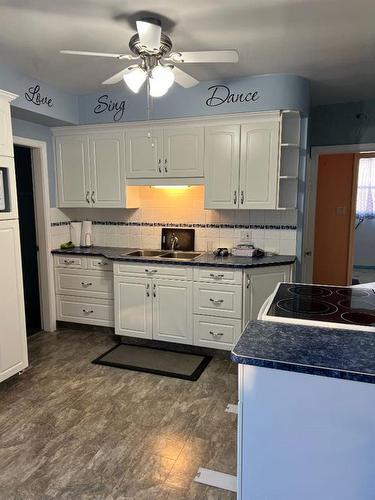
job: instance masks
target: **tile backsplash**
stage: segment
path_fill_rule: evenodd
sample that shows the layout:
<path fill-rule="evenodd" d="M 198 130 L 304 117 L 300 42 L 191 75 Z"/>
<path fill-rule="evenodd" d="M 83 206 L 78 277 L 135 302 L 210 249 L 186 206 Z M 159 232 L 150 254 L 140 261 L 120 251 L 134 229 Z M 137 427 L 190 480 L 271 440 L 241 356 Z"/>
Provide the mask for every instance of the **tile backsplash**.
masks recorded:
<path fill-rule="evenodd" d="M 93 230 L 94 245 L 151 248 L 161 248 L 161 227 L 166 226 L 191 227 L 195 228 L 195 250 L 203 251 L 221 246 L 231 248 L 241 242 L 241 231 L 247 229 L 250 233 L 250 241 L 256 246 L 268 251 L 283 254 L 296 254 L 296 211 L 292 210 L 283 211 L 263 210 L 212 210 L 204 209 L 204 186 L 196 186 L 185 189 L 159 189 L 147 187 L 140 188 L 140 209 L 51 209 L 51 226 L 53 246 L 58 247 L 61 243 L 70 240 L 69 221 L 86 219 L 94 221 Z"/>

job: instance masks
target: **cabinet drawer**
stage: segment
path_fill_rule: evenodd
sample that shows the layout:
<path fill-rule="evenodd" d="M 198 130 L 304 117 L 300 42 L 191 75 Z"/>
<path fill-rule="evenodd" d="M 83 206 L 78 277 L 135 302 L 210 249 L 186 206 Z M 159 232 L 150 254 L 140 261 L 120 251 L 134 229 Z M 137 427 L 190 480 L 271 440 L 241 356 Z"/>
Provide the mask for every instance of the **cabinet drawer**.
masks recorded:
<path fill-rule="evenodd" d="M 202 314 L 232 318 L 241 318 L 242 306 L 242 287 L 238 285 L 221 285 L 206 283 L 194 283 L 194 313 L 198 314 Z"/>
<path fill-rule="evenodd" d="M 179 265 L 161 265 L 124 263 L 115 263 L 114 268 L 114 274 L 119 275 L 128 275 L 132 276 L 137 275 L 141 275 L 144 277 L 153 277 L 173 279 L 183 279 L 192 280 L 193 271 L 191 267 Z"/>
<path fill-rule="evenodd" d="M 88 257 L 87 260 L 87 269 L 106 271 L 112 271 L 113 269 L 113 265 L 111 261 L 103 257 Z"/>
<path fill-rule="evenodd" d="M 199 267 L 195 267 L 194 270 L 194 281 L 212 282 L 234 284 L 242 284 L 242 270 L 235 269 L 208 267 L 209 268 Z"/>
<path fill-rule="evenodd" d="M 72 296 L 57 295 L 56 299 L 57 313 L 57 319 L 63 321 L 75 322 L 80 323 L 107 326 L 114 326 L 114 308 L 112 300 L 94 299 L 85 300 L 84 298 L 79 298 Z"/>
<path fill-rule="evenodd" d="M 88 273 L 72 270 L 58 268 L 56 271 L 56 294 L 74 295 L 78 296 L 87 297 L 105 298 L 109 299 L 113 299 L 113 277 L 111 273 L 105 273 L 97 271 L 92 271 Z"/>
<path fill-rule="evenodd" d="M 55 255 L 55 266 L 58 267 L 68 268 L 75 269 L 86 269 L 87 267 L 87 262 L 86 257 L 82 256 L 59 255 Z"/>
<path fill-rule="evenodd" d="M 237 319 L 232 319 L 217 317 L 219 318 L 201 315 L 194 315 L 194 345 L 195 345 L 225 349 L 231 349 L 238 339 L 241 333 L 241 320 Z"/>

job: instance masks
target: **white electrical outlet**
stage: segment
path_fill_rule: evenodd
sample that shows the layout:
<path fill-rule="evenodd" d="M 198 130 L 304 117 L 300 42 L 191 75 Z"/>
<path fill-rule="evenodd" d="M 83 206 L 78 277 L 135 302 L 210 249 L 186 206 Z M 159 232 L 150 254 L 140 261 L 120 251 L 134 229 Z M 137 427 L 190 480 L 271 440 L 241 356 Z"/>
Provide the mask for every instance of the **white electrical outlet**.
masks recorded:
<path fill-rule="evenodd" d="M 250 242 L 251 240 L 251 231 L 247 229 L 242 229 L 240 233 L 240 238 L 241 242 Z"/>

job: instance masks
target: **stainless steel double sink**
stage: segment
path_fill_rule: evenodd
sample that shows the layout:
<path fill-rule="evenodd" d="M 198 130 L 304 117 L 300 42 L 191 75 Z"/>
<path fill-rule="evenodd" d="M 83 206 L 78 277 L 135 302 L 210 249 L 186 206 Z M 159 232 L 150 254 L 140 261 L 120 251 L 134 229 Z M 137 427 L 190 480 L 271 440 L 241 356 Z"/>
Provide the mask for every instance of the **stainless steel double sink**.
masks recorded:
<path fill-rule="evenodd" d="M 203 254 L 200 252 L 186 251 L 188 252 L 180 251 L 175 251 L 153 250 L 137 250 L 121 255 L 124 257 L 129 257 L 152 258 L 168 259 L 175 260 L 184 260 L 189 261 L 193 260 Z"/>

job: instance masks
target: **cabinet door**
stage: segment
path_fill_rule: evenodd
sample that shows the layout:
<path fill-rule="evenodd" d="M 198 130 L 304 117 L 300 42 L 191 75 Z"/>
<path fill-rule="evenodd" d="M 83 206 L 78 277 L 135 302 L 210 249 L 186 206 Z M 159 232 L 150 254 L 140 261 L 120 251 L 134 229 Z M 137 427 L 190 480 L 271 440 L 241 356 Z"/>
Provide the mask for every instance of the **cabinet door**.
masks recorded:
<path fill-rule="evenodd" d="M 17 220 L 0 221 L 0 245 L 1 249 L 0 270 L 1 281 L 0 296 L 0 382 L 13 375 L 28 366 L 26 342 L 26 334 L 24 304 L 22 275 L 20 249 L 18 223 Z"/>
<path fill-rule="evenodd" d="M 13 145 L 13 141 L 10 110 L 10 106 L 9 101 L 3 98 L 0 98 L 0 156 L 14 157 Z"/>
<path fill-rule="evenodd" d="M 240 208 L 249 209 L 277 209 L 277 201 L 278 168 L 279 132 L 279 121 L 255 121 L 241 126 L 241 132 L 240 184 Z"/>
<path fill-rule="evenodd" d="M 89 143 L 90 147 L 91 192 L 90 197 L 94 207 L 108 208 L 125 207 L 125 142 L 123 134 L 119 132 L 106 133 L 90 135 Z"/>
<path fill-rule="evenodd" d="M 238 208 L 239 171 L 240 153 L 240 125 L 229 126 L 219 127 L 207 127 L 205 130 L 205 208 L 217 209 Z"/>
<path fill-rule="evenodd" d="M 162 176 L 162 164 L 163 136 L 162 129 L 153 129 L 145 128 L 143 129 L 131 130 L 126 132 L 126 174 L 127 178 L 153 178 Z"/>
<path fill-rule="evenodd" d="M 56 149 L 57 177 L 59 207 L 84 207 L 91 206 L 90 196 L 91 192 L 89 165 L 89 140 L 87 136 L 83 135 L 77 135 L 75 136 L 62 136 L 56 137 L 55 143 Z"/>
<path fill-rule="evenodd" d="M 152 338 L 152 307 L 151 284 L 151 279 L 147 278 L 127 277 L 115 277 L 115 287 L 114 299 L 115 307 L 115 334 L 120 335 L 125 335 L 142 338 Z"/>
<path fill-rule="evenodd" d="M 193 337 L 192 330 L 192 321 L 193 317 L 192 304 L 192 283 L 179 281 L 159 279 L 153 279 L 153 339 L 188 344 L 192 344 Z"/>
<path fill-rule="evenodd" d="M 203 177 L 204 167 L 204 127 L 189 127 L 173 128 L 164 128 L 164 137 L 163 148 L 164 152 L 163 161 L 163 171 L 164 177 L 172 177 L 176 178 L 183 177 Z"/>
<path fill-rule="evenodd" d="M 274 291 L 278 283 L 291 281 L 292 277 L 292 267 L 287 265 L 288 266 L 279 266 L 263 267 L 250 270 L 245 274 L 245 281 L 244 288 L 245 292 L 244 309 L 244 326 L 248 321 L 257 319 L 261 307 L 266 300 Z"/>

